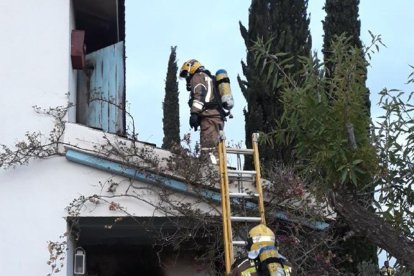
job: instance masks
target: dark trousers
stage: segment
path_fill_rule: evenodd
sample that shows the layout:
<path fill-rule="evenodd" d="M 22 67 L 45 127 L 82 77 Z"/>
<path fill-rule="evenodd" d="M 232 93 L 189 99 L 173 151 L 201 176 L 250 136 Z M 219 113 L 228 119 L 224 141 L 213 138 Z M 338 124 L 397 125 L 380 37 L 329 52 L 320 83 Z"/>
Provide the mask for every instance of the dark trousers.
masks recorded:
<path fill-rule="evenodd" d="M 201 148 L 213 148 L 217 146 L 220 141 L 220 130 L 223 130 L 224 125 L 224 121 L 221 119 L 220 115 L 216 116 L 210 116 L 202 117 L 200 123 L 200 144 Z"/>

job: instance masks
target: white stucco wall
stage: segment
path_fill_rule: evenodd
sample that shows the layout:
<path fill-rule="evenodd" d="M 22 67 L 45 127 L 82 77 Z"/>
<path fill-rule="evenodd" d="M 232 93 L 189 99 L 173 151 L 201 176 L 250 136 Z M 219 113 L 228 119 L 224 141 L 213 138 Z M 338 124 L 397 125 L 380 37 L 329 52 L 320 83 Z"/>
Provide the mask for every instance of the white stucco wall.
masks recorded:
<path fill-rule="evenodd" d="M 0 43 L 0 52 L 2 53 L 0 75 L 0 85 L 1 89 L 0 98 L 0 118 L 2 118 L 2 126 L 0 130 L 0 143 L 5 144 L 13 143 L 17 137 L 22 137 L 26 131 L 48 131 L 52 125 L 50 118 L 34 113 L 32 106 L 37 105 L 41 107 L 50 107 L 67 104 L 68 79 L 70 40 L 69 32 L 70 26 L 69 13 L 70 1 L 40 0 L 15 0 L 13 1 L 0 1 L 0 35 L 2 43 Z"/>
<path fill-rule="evenodd" d="M 0 73 L 0 116 L 2 123 L 0 130 L 0 144 L 13 145 L 17 140 L 21 140 L 26 132 L 40 131 L 47 134 L 54 125 L 50 117 L 36 114 L 31 106 L 36 105 L 45 108 L 66 105 L 68 101 L 66 95 L 68 91 L 70 60 L 69 52 L 70 46 L 69 34 L 70 24 L 69 12 L 70 1 L 40 0 L 17 0 L 13 1 L 0 1 L 0 51 L 2 55 Z M 49 271 L 46 261 L 48 260 L 47 241 L 56 239 L 66 226 L 62 206 L 74 192 L 66 191 L 72 187 L 61 182 L 58 176 L 68 168 L 61 165 L 67 163 L 62 156 L 48 161 L 36 162 L 32 165 L 6 171 L 0 170 L 0 259 L 1 275 L 46 275 Z"/>

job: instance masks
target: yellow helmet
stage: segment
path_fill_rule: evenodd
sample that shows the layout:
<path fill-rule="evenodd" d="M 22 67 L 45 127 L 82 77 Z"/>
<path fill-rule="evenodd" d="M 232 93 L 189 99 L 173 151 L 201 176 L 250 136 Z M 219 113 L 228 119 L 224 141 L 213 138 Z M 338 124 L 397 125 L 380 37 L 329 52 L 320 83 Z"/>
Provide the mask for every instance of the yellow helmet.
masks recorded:
<path fill-rule="evenodd" d="M 200 62 L 194 59 L 190 59 L 183 64 L 180 70 L 180 72 L 179 76 L 182 78 L 187 78 L 193 75 L 199 68 L 203 68 L 203 67 Z"/>
<path fill-rule="evenodd" d="M 249 250 L 249 256 L 250 254 L 253 260 L 253 256 L 258 256 L 260 248 L 264 247 L 265 246 L 275 246 L 275 235 L 273 231 L 265 225 L 263 224 L 259 224 L 251 229 L 248 234 L 247 247 L 248 252 Z"/>

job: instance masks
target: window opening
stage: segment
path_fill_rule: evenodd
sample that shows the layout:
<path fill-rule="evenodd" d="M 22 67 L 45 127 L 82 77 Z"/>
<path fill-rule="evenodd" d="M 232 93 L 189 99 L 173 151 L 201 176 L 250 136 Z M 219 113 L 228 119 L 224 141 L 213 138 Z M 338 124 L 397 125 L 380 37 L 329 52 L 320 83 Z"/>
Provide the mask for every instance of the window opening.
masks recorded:
<path fill-rule="evenodd" d="M 73 0 L 74 15 L 75 21 L 75 29 L 85 31 L 84 39 L 86 48 L 85 67 L 77 72 L 76 115 L 76 122 L 94 128 L 120 135 L 125 135 L 125 48 L 124 44 L 125 34 L 125 11 L 124 0 Z"/>

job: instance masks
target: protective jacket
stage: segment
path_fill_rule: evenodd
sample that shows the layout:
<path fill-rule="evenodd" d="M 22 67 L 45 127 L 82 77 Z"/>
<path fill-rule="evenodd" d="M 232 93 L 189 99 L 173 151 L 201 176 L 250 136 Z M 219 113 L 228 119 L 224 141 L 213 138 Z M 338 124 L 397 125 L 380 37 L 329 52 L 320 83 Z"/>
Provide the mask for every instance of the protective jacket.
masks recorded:
<path fill-rule="evenodd" d="M 189 104 L 191 113 L 199 114 L 199 123 L 201 128 L 200 133 L 200 143 L 202 148 L 208 148 L 215 147 L 219 141 L 219 133 L 224 127 L 224 121 L 222 115 L 219 110 L 216 94 L 214 90 L 215 89 L 213 80 L 209 74 L 203 71 L 198 71 L 191 76 L 190 83 L 190 87 L 191 87 Z"/>
<path fill-rule="evenodd" d="M 380 271 L 380 275 L 383 276 L 393 276 L 395 275 L 395 271 L 394 268 L 390 267 L 387 267 L 383 266 Z"/>
<path fill-rule="evenodd" d="M 231 276 L 275 276 L 273 275 L 280 276 L 290 276 L 291 266 L 287 261 L 282 263 L 278 263 L 278 268 L 274 273 L 270 273 L 266 266 L 261 265 L 254 260 L 248 258 L 236 260 L 233 266 L 232 272 Z"/>
<path fill-rule="evenodd" d="M 214 84 L 212 78 L 205 72 L 201 71 L 195 73 L 191 78 L 190 82 L 191 86 L 190 97 L 190 105 L 191 113 L 196 113 L 203 117 L 210 116 L 220 116 L 220 112 L 218 110 L 217 100 L 219 100 L 215 98 Z"/>
<path fill-rule="evenodd" d="M 255 263 L 254 260 L 251 260 L 247 258 L 243 259 L 241 259 L 235 262 L 233 266 L 232 272 L 232 276 L 256 276 L 258 275 L 256 269 Z"/>

